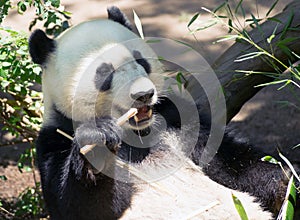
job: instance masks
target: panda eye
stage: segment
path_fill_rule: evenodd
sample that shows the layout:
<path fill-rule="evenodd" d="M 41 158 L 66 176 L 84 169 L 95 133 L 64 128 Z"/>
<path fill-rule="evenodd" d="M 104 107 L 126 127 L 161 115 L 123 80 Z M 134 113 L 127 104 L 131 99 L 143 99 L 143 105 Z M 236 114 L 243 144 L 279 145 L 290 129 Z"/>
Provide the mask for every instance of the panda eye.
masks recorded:
<path fill-rule="evenodd" d="M 151 72 L 151 67 L 147 60 L 146 59 L 142 57 L 141 53 L 138 51 L 134 50 L 133 52 L 133 56 L 138 64 L 140 64 L 145 70 L 147 74 L 150 74 Z"/>
<path fill-rule="evenodd" d="M 111 63 L 102 63 L 97 69 L 94 81 L 96 89 L 103 92 L 109 90 L 111 87 L 112 80 L 113 78 L 113 74 L 115 70 Z"/>

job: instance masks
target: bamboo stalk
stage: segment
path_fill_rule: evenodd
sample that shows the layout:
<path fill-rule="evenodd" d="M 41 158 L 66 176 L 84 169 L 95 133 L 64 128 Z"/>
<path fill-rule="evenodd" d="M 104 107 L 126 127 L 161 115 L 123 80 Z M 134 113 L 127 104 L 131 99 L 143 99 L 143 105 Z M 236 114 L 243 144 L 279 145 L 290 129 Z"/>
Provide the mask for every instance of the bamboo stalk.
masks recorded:
<path fill-rule="evenodd" d="M 154 188 L 166 193 L 174 197 L 175 195 L 172 193 L 167 189 L 159 184 L 154 182 L 150 183 L 147 179 L 147 176 L 139 171 L 139 170 L 128 164 L 118 159 L 116 159 L 116 164 L 120 167 L 128 169 L 129 172 L 139 179 L 147 183 Z M 135 108 L 131 108 L 130 110 L 123 115 L 117 120 L 117 124 L 121 126 L 122 125 L 130 118 L 137 114 L 137 109 Z M 90 145 L 86 145 L 80 149 L 80 153 L 84 155 L 84 156 L 91 151 L 92 151 L 96 144 L 92 144 Z M 73 141 L 74 138 L 70 136 L 70 135 L 59 129 L 56 130 L 56 131 L 67 138 Z"/>

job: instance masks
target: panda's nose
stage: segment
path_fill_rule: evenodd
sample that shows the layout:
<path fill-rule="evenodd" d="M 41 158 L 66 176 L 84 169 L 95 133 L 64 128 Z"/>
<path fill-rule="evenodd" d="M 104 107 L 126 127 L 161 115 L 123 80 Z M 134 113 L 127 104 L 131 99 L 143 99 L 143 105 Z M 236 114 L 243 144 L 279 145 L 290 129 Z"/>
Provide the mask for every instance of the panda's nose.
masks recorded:
<path fill-rule="evenodd" d="M 130 94 L 130 95 L 133 100 L 139 101 L 145 103 L 149 101 L 150 101 L 153 96 L 155 91 L 153 90 L 155 89 L 151 89 L 147 91 L 136 92 L 138 93 Z"/>
<path fill-rule="evenodd" d="M 146 104 L 151 103 L 153 98 L 154 98 L 156 91 L 155 86 L 149 78 L 145 77 L 140 77 L 134 81 L 131 85 L 130 87 L 129 96 L 133 101 L 142 103 Z"/>

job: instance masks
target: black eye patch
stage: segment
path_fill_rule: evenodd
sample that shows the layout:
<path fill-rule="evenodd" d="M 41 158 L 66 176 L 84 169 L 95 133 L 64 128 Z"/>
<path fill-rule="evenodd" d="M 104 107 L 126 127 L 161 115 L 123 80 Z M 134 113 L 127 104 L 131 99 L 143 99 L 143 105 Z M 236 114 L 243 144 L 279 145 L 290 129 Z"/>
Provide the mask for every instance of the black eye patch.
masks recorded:
<path fill-rule="evenodd" d="M 151 67 L 147 60 L 143 58 L 140 52 L 135 50 L 133 52 L 133 56 L 138 64 L 140 64 L 145 70 L 147 74 L 150 74 L 151 72 Z"/>
<path fill-rule="evenodd" d="M 113 77 L 113 74 L 115 70 L 111 63 L 103 63 L 96 69 L 96 73 L 95 78 L 94 80 L 96 89 L 97 89 L 100 91 L 105 91 L 110 90 Z"/>

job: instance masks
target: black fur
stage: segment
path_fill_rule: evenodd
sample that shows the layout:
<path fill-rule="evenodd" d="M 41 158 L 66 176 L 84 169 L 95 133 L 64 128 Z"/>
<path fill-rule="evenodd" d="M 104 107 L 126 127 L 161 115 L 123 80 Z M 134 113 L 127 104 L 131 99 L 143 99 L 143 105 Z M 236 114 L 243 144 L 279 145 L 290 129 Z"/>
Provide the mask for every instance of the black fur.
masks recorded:
<path fill-rule="evenodd" d="M 226 133 L 216 155 L 211 162 L 203 167 L 205 173 L 213 180 L 229 188 L 238 190 L 243 192 L 247 192 L 256 197 L 261 204 L 263 208 L 270 210 L 272 212 L 277 214 L 283 201 L 288 180 L 279 166 L 271 163 L 260 161 L 266 155 L 262 152 L 253 148 L 246 143 L 241 143 L 236 141 Z M 193 160 L 198 164 L 201 153 L 200 154 L 201 148 L 195 149 L 193 156 Z"/>
<path fill-rule="evenodd" d="M 94 81 L 95 83 L 96 88 L 100 91 L 106 91 L 110 89 L 113 78 L 114 68 L 112 65 L 112 64 L 103 63 L 97 68 Z"/>
<path fill-rule="evenodd" d="M 199 158 L 200 159 L 209 136 L 210 130 L 210 122 L 209 117 L 199 113 L 200 123 L 201 121 L 200 131 L 197 143 L 194 150 L 191 155 L 188 155 L 196 164 L 201 166 L 203 170 L 210 178 L 218 183 L 235 190 L 247 192 L 257 198 L 257 199 L 265 210 L 268 210 L 277 215 L 283 202 L 288 181 L 281 168 L 277 165 L 261 161 L 261 158 L 267 155 L 260 150 L 254 148 L 247 143 L 237 141 L 230 135 L 226 132 L 223 138 L 221 145 L 212 161 L 207 165 L 200 164 Z M 176 107 L 168 98 L 164 98 L 156 107 L 156 111 L 163 115 L 168 124 L 180 129 L 180 115 Z M 181 114 L 187 115 L 191 114 L 188 112 L 190 103 L 182 101 L 181 103 L 185 106 L 185 113 L 181 112 Z M 199 111 L 202 106 L 198 106 Z"/>
<path fill-rule="evenodd" d="M 141 65 L 145 70 L 147 74 L 150 74 L 151 72 L 151 67 L 149 63 L 148 63 L 146 59 L 144 59 L 139 51 L 135 50 L 133 51 L 133 55 L 137 63 Z"/>
<path fill-rule="evenodd" d="M 122 12 L 121 12 L 119 8 L 115 6 L 112 6 L 107 8 L 108 15 L 108 19 L 112 20 L 119 23 L 124 26 L 130 30 L 132 30 L 132 26 L 126 15 Z"/>
<path fill-rule="evenodd" d="M 38 164 L 41 175 L 43 193 L 51 218 L 55 220 L 68 219 L 102 219 L 115 219 L 121 216 L 124 210 L 128 208 L 130 204 L 130 199 L 133 192 L 133 188 L 131 184 L 118 181 L 106 176 L 102 174 L 94 175 L 88 162 L 80 155 L 79 150 L 81 146 L 78 143 L 84 144 L 93 142 L 102 144 L 104 139 L 106 140 L 110 149 L 114 149 L 120 143 L 119 134 L 120 129 L 111 118 L 103 118 L 97 119 L 97 127 L 93 127 L 90 123 L 81 125 L 75 133 L 75 138 L 73 142 L 68 139 L 57 132 L 56 129 L 59 128 L 70 134 L 74 133 L 70 128 L 72 124 L 71 120 L 65 117 L 56 110 L 55 116 L 57 124 L 54 126 L 44 126 L 41 130 L 36 144 L 37 148 L 37 152 Z M 82 129 L 87 127 L 87 131 Z"/>
<path fill-rule="evenodd" d="M 51 52 L 55 51 L 55 42 L 54 40 L 47 37 L 45 33 L 41 30 L 38 29 L 33 32 L 29 40 L 29 51 L 31 56 L 34 63 L 41 64 L 45 64 L 46 60 L 48 56 Z"/>
<path fill-rule="evenodd" d="M 135 162 L 141 162 L 146 156 L 151 156 L 149 148 L 135 148 L 120 141 L 121 129 L 112 118 L 108 117 L 97 118 L 93 121 L 75 123 L 80 125 L 74 130 L 72 121 L 61 113 L 53 105 L 52 125 L 43 125 L 36 143 L 38 164 L 41 176 L 43 194 L 52 219 L 115 219 L 121 217 L 124 211 L 129 208 L 134 189 L 132 184 L 118 181 L 102 174 L 95 174 L 90 164 L 80 153 L 80 149 L 87 144 L 97 144 L 96 148 L 105 145 L 111 152 L 116 153 L 124 160 Z M 207 165 L 203 167 L 206 174 L 215 181 L 228 187 L 249 193 L 257 197 L 264 207 L 276 213 L 284 197 L 287 183 L 280 167 L 259 161 L 263 154 L 244 143 L 237 142 L 226 134 L 215 158 Z M 48 54 L 56 49 L 54 41 L 46 37 L 45 33 L 37 29 L 29 40 L 30 53 L 34 62 L 41 64 L 46 64 Z M 173 131 L 182 127 L 179 111 L 173 103 L 173 98 L 163 98 L 154 108 L 154 112 L 162 115 L 167 122 L 168 128 Z M 96 88 L 100 91 L 109 91 L 113 78 L 114 67 L 110 64 L 104 63 L 97 68 L 94 81 Z M 208 139 L 210 130 L 210 121 L 199 114 L 201 126 L 197 144 L 192 154 L 187 156 L 192 158 L 195 163 L 199 165 L 199 160 Z M 129 28 L 129 23 L 125 15 L 116 7 L 108 8 L 109 18 Z M 137 62 L 142 65 L 147 73 L 151 73 L 151 68 L 148 62 L 144 59 L 139 51 L 134 51 L 133 55 Z M 181 102 L 186 112 L 181 114 L 192 116 L 188 102 Z M 58 128 L 75 137 L 72 141 L 57 132 Z"/>

